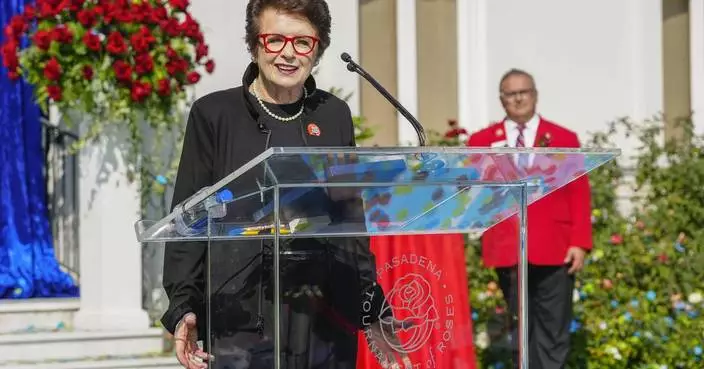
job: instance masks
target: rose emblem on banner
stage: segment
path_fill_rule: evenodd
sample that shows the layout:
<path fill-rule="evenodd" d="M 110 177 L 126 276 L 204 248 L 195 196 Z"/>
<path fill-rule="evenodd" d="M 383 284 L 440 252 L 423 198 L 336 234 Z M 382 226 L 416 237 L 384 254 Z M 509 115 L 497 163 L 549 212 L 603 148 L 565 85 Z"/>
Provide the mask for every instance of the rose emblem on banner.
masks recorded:
<path fill-rule="evenodd" d="M 431 336 L 435 323 L 440 319 L 435 302 L 431 293 L 431 284 L 421 275 L 412 273 L 404 276 L 396 281 L 388 295 L 379 316 L 391 315 L 382 319 L 381 324 L 386 328 L 381 331 L 396 334 L 403 333 L 401 341 L 397 341 L 392 337 L 384 337 L 388 344 L 399 352 L 410 353 L 416 351 L 425 345 Z"/>

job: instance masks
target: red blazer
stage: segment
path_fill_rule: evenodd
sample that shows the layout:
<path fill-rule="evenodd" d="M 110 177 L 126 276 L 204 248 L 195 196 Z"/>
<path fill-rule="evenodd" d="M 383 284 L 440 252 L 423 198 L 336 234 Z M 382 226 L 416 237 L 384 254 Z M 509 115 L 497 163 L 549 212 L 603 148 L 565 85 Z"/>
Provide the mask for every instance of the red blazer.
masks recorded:
<path fill-rule="evenodd" d="M 537 265 L 563 265 L 568 247 L 577 246 L 590 251 L 593 245 L 591 219 L 591 197 L 589 181 L 586 175 L 576 180 L 528 206 L 528 262 Z M 484 263 L 490 267 L 502 267 L 518 265 L 518 217 L 509 218 L 486 231 L 482 237 L 482 252 Z M 535 146 L 542 142 L 548 147 L 576 148 L 580 146 L 577 134 L 550 121 L 541 118 L 536 135 Z M 490 147 L 493 143 L 506 140 L 503 120 L 471 135 L 468 141 L 468 146 L 479 147 Z"/>

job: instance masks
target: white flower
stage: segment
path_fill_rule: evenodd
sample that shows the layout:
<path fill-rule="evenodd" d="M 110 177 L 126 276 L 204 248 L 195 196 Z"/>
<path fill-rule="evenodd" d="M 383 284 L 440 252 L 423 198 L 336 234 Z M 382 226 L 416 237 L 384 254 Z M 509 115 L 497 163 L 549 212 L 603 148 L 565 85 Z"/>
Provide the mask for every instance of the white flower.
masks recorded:
<path fill-rule="evenodd" d="M 606 323 L 602 321 L 599 325 L 599 328 L 602 330 L 606 330 L 608 328 Z"/>
<path fill-rule="evenodd" d="M 617 360 L 621 360 L 622 358 L 622 357 L 618 349 L 618 348 L 611 346 L 609 347 L 607 347 L 605 351 L 610 354 Z"/>
<path fill-rule="evenodd" d="M 702 302 L 703 298 L 701 293 L 697 292 L 693 292 L 695 293 L 691 293 L 688 297 L 688 302 L 692 304 L 697 304 L 701 302 Z"/>
<path fill-rule="evenodd" d="M 481 331 L 477 336 L 475 340 L 475 343 L 478 348 L 482 349 L 486 349 L 489 345 L 489 338 L 488 334 L 484 331 Z"/>
<path fill-rule="evenodd" d="M 478 298 L 481 302 L 482 301 L 486 299 L 486 294 L 485 292 L 481 292 L 478 296 Z"/>
<path fill-rule="evenodd" d="M 593 261 L 597 261 L 601 259 L 604 255 L 605 254 L 603 250 L 601 249 L 597 249 L 597 250 L 593 252 L 592 257 L 591 257 Z"/>
<path fill-rule="evenodd" d="M 574 289 L 573 292 L 573 302 L 577 303 L 580 299 L 580 294 L 578 290 L 576 289 Z"/>

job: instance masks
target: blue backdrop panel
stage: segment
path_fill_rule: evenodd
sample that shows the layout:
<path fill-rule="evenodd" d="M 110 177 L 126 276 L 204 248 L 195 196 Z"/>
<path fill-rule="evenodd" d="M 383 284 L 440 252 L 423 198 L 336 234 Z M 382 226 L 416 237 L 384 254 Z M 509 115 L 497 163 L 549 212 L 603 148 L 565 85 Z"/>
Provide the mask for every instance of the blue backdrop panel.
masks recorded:
<path fill-rule="evenodd" d="M 12 82 L 7 77 L 7 72 L 0 62 L 0 299 L 22 299 L 34 297 L 65 297 L 78 295 L 78 288 L 70 276 L 60 269 L 54 253 L 45 200 L 45 185 L 42 175 L 44 162 L 41 140 L 40 112 L 33 99 L 31 86 L 23 82 Z M 25 0 L 0 0 L 0 30 L 4 29 L 12 17 L 22 11 Z M 4 32 L 0 32 L 0 42 L 4 41 Z"/>

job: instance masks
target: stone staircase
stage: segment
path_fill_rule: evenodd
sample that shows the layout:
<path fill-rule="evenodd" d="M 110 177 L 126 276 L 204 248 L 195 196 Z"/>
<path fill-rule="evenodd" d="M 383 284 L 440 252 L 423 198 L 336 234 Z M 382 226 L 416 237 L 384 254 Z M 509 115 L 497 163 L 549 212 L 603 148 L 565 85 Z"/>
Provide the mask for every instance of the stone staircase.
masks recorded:
<path fill-rule="evenodd" d="M 125 357 L 83 358 L 85 359 L 66 361 L 55 361 L 33 362 L 29 361 L 19 362 L 8 362 L 4 364 L 0 364 L 0 369 L 183 369 L 172 355 L 160 357 Z"/>
<path fill-rule="evenodd" d="M 0 301 L 0 369 L 134 369 L 138 368 L 153 369 L 177 369 L 181 367 L 167 346 L 163 329 L 159 328 L 151 328 L 134 331 L 76 331 L 72 329 L 73 315 L 77 312 L 79 305 L 78 299 L 40 299 L 36 300 L 8 301 Z"/>

